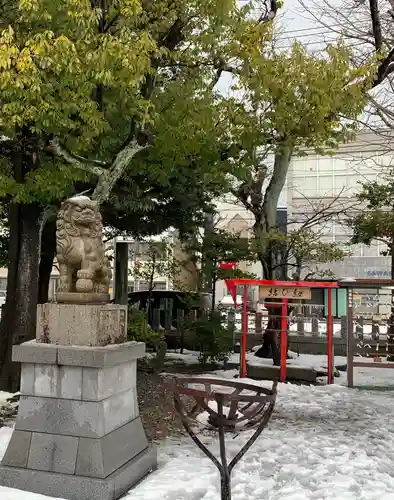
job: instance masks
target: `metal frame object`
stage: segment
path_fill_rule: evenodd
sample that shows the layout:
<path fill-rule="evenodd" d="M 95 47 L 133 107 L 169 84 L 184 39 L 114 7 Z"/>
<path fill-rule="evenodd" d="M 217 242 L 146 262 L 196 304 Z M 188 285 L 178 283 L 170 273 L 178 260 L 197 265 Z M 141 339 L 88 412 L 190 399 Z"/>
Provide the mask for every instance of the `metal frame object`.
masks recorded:
<path fill-rule="evenodd" d="M 214 464 L 218 468 L 221 478 L 221 500 L 231 500 L 231 473 L 233 469 L 258 438 L 268 423 L 275 406 L 277 391 L 277 382 L 273 383 L 272 390 L 244 382 L 211 378 L 191 377 L 174 377 L 171 382 L 171 386 L 174 393 L 174 402 L 176 411 L 180 415 L 184 428 L 197 446 Z M 203 425 L 196 419 L 202 411 L 209 414 L 208 420 L 209 430 L 219 432 L 220 462 L 214 455 L 199 439 L 193 429 L 192 424 Z M 227 462 L 225 432 L 237 433 L 254 429 L 254 433 L 231 461 Z M 181 396 L 190 398 L 194 400 L 194 404 L 190 412 L 186 408 Z M 217 412 L 209 406 L 209 400 L 217 403 Z M 205 387 L 197 390 L 197 385 Z"/>
<path fill-rule="evenodd" d="M 333 384 L 334 380 L 334 361 L 333 338 L 332 294 L 332 289 L 340 287 L 337 282 L 292 281 L 262 280 L 235 279 L 229 280 L 234 287 L 239 286 L 243 286 L 243 332 L 241 341 L 240 374 L 241 378 L 247 377 L 246 354 L 248 329 L 247 300 L 247 286 L 258 286 L 288 288 L 322 288 L 327 289 L 327 356 L 328 360 L 327 379 L 327 384 Z M 280 381 L 285 383 L 287 376 L 287 363 L 288 327 L 287 321 L 288 309 L 288 298 L 282 298 L 281 305 L 281 329 L 280 333 L 281 337 L 280 362 Z M 234 304 L 236 308 L 235 299 Z"/>
<path fill-rule="evenodd" d="M 347 289 L 347 383 L 348 387 L 352 388 L 355 386 L 354 381 L 354 367 L 371 368 L 381 368 L 394 369 L 394 363 L 392 362 L 379 363 L 373 362 L 362 362 L 354 361 L 355 354 L 355 348 L 354 327 L 353 323 L 354 317 L 354 307 L 353 300 L 354 288 L 360 289 L 367 288 L 376 288 L 378 289 L 390 287 L 390 288 L 394 287 L 394 280 L 377 280 L 359 279 L 361 280 L 344 281 L 340 283 L 342 287 Z M 392 310 L 394 306 L 393 297 L 392 294 Z"/>

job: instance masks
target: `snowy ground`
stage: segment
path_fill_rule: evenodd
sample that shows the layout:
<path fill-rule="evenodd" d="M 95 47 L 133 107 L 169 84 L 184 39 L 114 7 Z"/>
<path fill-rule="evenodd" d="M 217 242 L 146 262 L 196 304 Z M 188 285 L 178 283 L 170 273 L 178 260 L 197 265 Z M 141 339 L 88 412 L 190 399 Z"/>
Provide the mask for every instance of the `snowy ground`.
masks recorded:
<path fill-rule="evenodd" d="M 306 369 L 311 368 L 323 372 L 327 370 L 327 355 L 315 355 L 303 354 L 297 355 L 297 353 L 289 352 L 289 353 L 293 358 L 287 360 L 287 365 L 301 367 Z M 174 361 L 180 360 L 186 364 L 197 364 L 198 362 L 199 352 L 185 350 L 183 355 L 178 352 L 167 352 L 167 358 Z M 256 366 L 267 365 L 272 365 L 272 359 L 259 358 L 255 356 L 254 352 L 248 352 L 246 356 L 248 364 Z M 335 363 L 337 366 L 342 365 L 346 365 L 347 361 L 346 357 L 342 356 L 335 356 Z M 232 354 L 229 359 L 229 362 L 239 364 L 240 360 L 240 354 Z M 258 348 L 257 346 L 254 351 Z"/>
<path fill-rule="evenodd" d="M 371 390 L 366 388 L 379 382 L 384 389 L 394 388 L 394 374 L 392 370 L 357 368 L 355 375 L 356 382 L 365 388 L 351 390 L 341 385 L 346 381 L 343 375 L 334 386 L 313 387 L 286 385 L 280 385 L 276 408 L 269 426 L 244 458 L 236 467 L 233 474 L 233 500 L 371 500 L 392 500 L 394 496 L 394 390 Z M 181 441 L 166 441 L 159 446 L 160 468 L 128 494 L 124 500 L 219 500 L 219 477 L 212 463 L 206 459 L 188 438 Z M 0 500 L 48 500 L 47 497 L 0 487 Z M 0 431 L 0 458 L 4 452 L 11 434 L 11 429 L 3 427 Z M 245 435 L 228 440 L 229 455 L 234 455 L 245 439 Z M 207 435 L 204 439 L 212 449 L 218 451 L 214 440 Z M 218 375 L 231 379 L 233 372 L 219 372 Z"/>

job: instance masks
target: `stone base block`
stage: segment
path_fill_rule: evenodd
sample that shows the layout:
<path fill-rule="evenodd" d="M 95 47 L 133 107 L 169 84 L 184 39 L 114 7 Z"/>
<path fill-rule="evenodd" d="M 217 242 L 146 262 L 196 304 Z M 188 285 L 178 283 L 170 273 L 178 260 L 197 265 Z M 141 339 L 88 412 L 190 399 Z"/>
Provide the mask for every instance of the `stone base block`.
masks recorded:
<path fill-rule="evenodd" d="M 38 342 L 52 344 L 82 346 L 103 346 L 111 344 L 119 344 L 125 342 L 127 338 L 127 306 L 115 304 L 102 305 L 92 304 L 72 304 L 46 303 L 37 306 L 37 318 L 36 337 Z"/>
<path fill-rule="evenodd" d="M 136 385 L 136 360 L 144 355 L 145 347 L 144 343 L 130 342 L 124 344 L 101 347 L 63 346 L 32 341 L 13 347 L 13 360 L 21 362 L 21 396 L 14 430 L 0 466 L 0 485 L 72 500 L 115 500 L 156 466 L 155 448 L 150 448 L 139 415 Z"/>
<path fill-rule="evenodd" d="M 151 446 L 118 469 L 106 478 L 102 479 L 42 471 L 16 467 L 0 466 L 0 484 L 4 486 L 57 498 L 63 498 L 69 500 L 116 500 L 157 467 L 157 453 L 155 447 Z"/>

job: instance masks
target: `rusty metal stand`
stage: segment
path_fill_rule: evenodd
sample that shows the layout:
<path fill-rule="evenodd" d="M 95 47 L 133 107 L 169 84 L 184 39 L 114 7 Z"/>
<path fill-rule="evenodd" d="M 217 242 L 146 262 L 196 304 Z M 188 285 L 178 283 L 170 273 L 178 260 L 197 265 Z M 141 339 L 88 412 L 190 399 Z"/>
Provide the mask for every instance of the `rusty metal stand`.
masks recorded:
<path fill-rule="evenodd" d="M 221 500 L 231 500 L 231 474 L 233 469 L 258 438 L 268 423 L 275 405 L 277 390 L 277 382 L 273 383 L 272 389 L 266 389 L 262 387 L 237 381 L 195 377 L 175 377 L 172 381 L 172 386 L 174 393 L 174 401 L 176 410 L 180 416 L 185 429 L 198 448 L 210 459 L 219 470 L 221 478 Z M 214 455 L 199 439 L 193 429 L 191 423 L 199 424 L 196 418 L 202 410 L 209 414 L 208 422 L 210 430 L 218 431 L 219 440 L 220 462 Z M 225 432 L 237 433 L 252 429 L 256 429 L 254 433 L 229 464 L 227 461 Z M 186 396 L 193 399 L 195 403 L 191 411 L 187 411 L 182 396 Z M 209 406 L 208 401 L 215 401 L 217 405 L 217 412 Z M 204 385 L 204 390 L 189 387 L 192 386 Z M 229 403 L 229 412 L 225 414 L 225 403 Z M 223 392 L 223 389 L 232 390 L 232 392 Z M 242 393 L 247 390 L 247 394 Z"/>

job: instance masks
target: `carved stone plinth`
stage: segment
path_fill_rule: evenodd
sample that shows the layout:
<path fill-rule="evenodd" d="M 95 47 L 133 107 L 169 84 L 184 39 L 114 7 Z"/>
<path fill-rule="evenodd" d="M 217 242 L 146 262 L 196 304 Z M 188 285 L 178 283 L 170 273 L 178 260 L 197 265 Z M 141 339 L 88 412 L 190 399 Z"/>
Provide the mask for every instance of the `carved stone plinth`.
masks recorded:
<path fill-rule="evenodd" d="M 66 292 L 56 292 L 56 303 L 79 304 L 105 304 L 110 302 L 110 295 L 106 293 L 88 293 Z"/>
<path fill-rule="evenodd" d="M 22 363 L 21 398 L 14 431 L 0 467 L 0 485 L 69 500 L 115 500 L 156 467 L 156 450 L 149 446 L 139 415 L 136 387 L 136 361 L 145 353 L 145 344 L 130 342 L 118 346 L 94 347 L 59 346 L 33 341 L 14 347 L 13 360 Z"/>
<path fill-rule="evenodd" d="M 90 304 L 69 304 L 48 303 L 37 306 L 37 320 L 36 337 L 38 342 L 62 345 L 101 346 L 112 344 L 119 344 L 125 342 L 127 338 L 127 306 L 115 304 L 100 305 Z"/>

